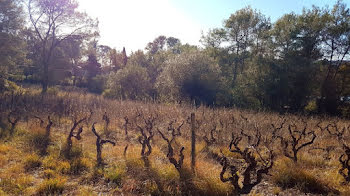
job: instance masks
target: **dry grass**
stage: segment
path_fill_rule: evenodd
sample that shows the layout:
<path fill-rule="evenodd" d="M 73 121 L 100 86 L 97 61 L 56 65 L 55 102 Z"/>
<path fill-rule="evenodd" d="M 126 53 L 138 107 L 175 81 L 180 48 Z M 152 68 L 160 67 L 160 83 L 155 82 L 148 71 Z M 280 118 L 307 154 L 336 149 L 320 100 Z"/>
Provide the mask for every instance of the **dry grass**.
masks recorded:
<path fill-rule="evenodd" d="M 85 195 L 113 194 L 118 195 L 183 195 L 189 192 L 199 195 L 226 195 L 233 194 L 233 186 L 229 183 L 223 183 L 219 177 L 222 167 L 212 156 L 212 154 L 222 154 L 231 159 L 241 159 L 240 154 L 229 152 L 229 147 L 231 131 L 239 135 L 241 128 L 248 134 L 254 135 L 254 128 L 257 124 L 263 136 L 276 155 L 275 163 L 272 169 L 272 176 L 263 179 L 273 185 L 269 194 L 282 194 L 294 189 L 311 194 L 340 194 L 345 195 L 350 192 L 349 184 L 345 183 L 343 177 L 337 172 L 341 165 L 337 162 L 341 152 L 337 139 L 318 129 L 316 125 L 320 120 L 325 127 L 329 122 L 337 121 L 339 126 L 348 125 L 349 121 L 332 118 L 305 118 L 308 123 L 308 129 L 316 131 L 317 138 L 314 144 L 300 151 L 298 163 L 294 163 L 284 157 L 279 140 L 271 140 L 272 123 L 276 125 L 282 122 L 282 117 L 276 114 L 230 109 L 212 109 L 204 107 L 194 108 L 173 104 L 160 104 L 136 102 L 107 100 L 95 95 L 59 91 L 43 99 L 33 91 L 18 99 L 20 108 L 23 98 L 34 115 L 38 115 L 45 120 L 50 113 L 54 122 L 50 138 L 44 136 L 46 123 L 41 127 L 37 119 L 29 117 L 18 124 L 15 135 L 11 137 L 5 136 L 0 139 L 0 195 L 6 194 L 13 195 L 33 195 L 62 194 Z M 136 110 L 142 111 L 145 115 L 158 113 L 155 130 L 159 128 L 165 132 L 170 121 L 185 122 L 182 128 L 181 137 L 177 137 L 173 145 L 176 160 L 180 147 L 185 146 L 183 168 L 186 178 L 186 183 L 181 180 L 179 173 L 169 161 L 167 155 L 167 145 L 157 133 L 151 142 L 152 152 L 148 158 L 150 167 L 146 168 L 145 160 L 141 158 L 141 146 L 137 140 L 140 135 L 135 126 L 129 125 L 129 140 L 125 137 L 123 124 L 125 115 L 132 121 L 136 115 Z M 72 158 L 68 159 L 63 155 L 67 136 L 75 117 L 90 117 L 83 124 L 82 140 L 73 139 Z M 191 152 L 190 131 L 190 124 L 186 121 L 191 112 L 195 112 L 198 121 L 196 153 L 196 175 L 190 172 L 190 156 Z M 116 146 L 105 145 L 102 150 L 102 157 L 105 164 L 103 168 L 96 168 L 96 138 L 91 131 L 92 122 L 98 122 L 96 128 L 103 137 L 117 142 Z M 218 126 L 215 135 L 217 140 L 215 144 L 206 148 L 206 144 L 202 138 L 210 132 L 214 125 Z M 102 116 L 106 111 L 111 121 L 108 132 L 104 133 Z M 311 148 L 325 148 L 329 146 L 337 147 L 328 154 Z M 249 195 L 263 195 L 268 190 L 262 190 L 258 187 Z M 288 122 L 299 122 L 299 116 L 287 115 Z M 285 126 L 281 132 L 286 137 L 287 130 Z M 242 141 L 241 147 L 248 145 L 248 141 Z M 58 103 L 63 104 L 63 108 L 54 107 Z M 124 148 L 127 144 L 128 148 L 124 157 Z M 6 108 L 5 104 L 0 104 L 1 109 Z M 89 114 L 92 107 L 93 115 Z M 72 188 L 78 185 L 78 189 Z"/>
<path fill-rule="evenodd" d="M 301 167 L 302 166 L 285 159 L 280 159 L 276 164 L 274 169 L 275 169 L 272 179 L 276 184 L 285 189 L 288 188 L 296 188 L 306 193 L 311 193 L 324 194 L 334 192 L 325 181 L 325 180 L 314 175 L 309 171 Z"/>

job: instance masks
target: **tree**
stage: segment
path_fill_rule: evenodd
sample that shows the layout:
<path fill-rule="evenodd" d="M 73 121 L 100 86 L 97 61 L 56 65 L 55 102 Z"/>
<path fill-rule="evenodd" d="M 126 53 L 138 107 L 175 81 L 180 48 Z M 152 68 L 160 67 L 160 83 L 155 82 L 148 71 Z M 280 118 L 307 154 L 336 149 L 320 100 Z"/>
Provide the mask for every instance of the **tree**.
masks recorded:
<path fill-rule="evenodd" d="M 196 103 L 212 104 L 216 102 L 216 95 L 222 89 L 221 84 L 220 69 L 213 59 L 208 56 L 203 52 L 194 49 L 187 52 L 184 52 L 169 59 L 166 62 L 164 69 L 161 73 L 157 80 L 156 85 L 161 98 L 166 100 L 187 101 L 196 101 Z"/>
<path fill-rule="evenodd" d="M 328 16 L 326 23 L 326 30 L 323 37 L 324 47 L 323 47 L 325 55 L 328 61 L 327 69 L 325 78 L 322 82 L 321 91 L 321 98 L 319 106 L 322 111 L 332 114 L 338 114 L 338 107 L 340 99 L 339 93 L 336 89 L 337 84 L 336 79 L 338 75 L 340 68 L 343 63 L 345 59 L 349 59 L 350 51 L 350 9 L 346 7 L 346 4 L 341 1 L 339 1 L 334 5 L 332 10 L 328 10 L 327 16 Z"/>
<path fill-rule="evenodd" d="M 127 65 L 128 57 L 127 58 L 125 47 L 123 47 L 122 54 L 122 62 L 124 67 Z"/>
<path fill-rule="evenodd" d="M 128 58 L 126 54 L 125 48 L 124 46 L 122 52 L 117 51 L 115 48 L 110 50 L 109 54 L 109 58 L 110 64 L 115 71 L 119 71 L 118 70 L 123 68 L 126 67 L 127 61 L 128 63 Z"/>
<path fill-rule="evenodd" d="M 269 20 L 264 17 L 259 11 L 253 10 L 250 6 L 237 11 L 233 14 L 224 22 L 225 30 L 225 35 L 224 39 L 229 43 L 228 52 L 234 54 L 234 60 L 233 83 L 235 81 L 239 72 L 243 72 L 245 65 L 245 61 L 248 57 L 254 43 L 258 46 L 260 45 L 260 40 L 262 29 L 269 25 Z M 219 31 L 221 35 L 222 33 Z"/>
<path fill-rule="evenodd" d="M 99 57 L 101 65 L 103 66 L 101 67 L 107 67 L 111 66 L 110 62 L 111 62 L 109 57 L 111 56 L 109 55 L 112 49 L 112 48 L 108 47 L 110 46 L 104 45 L 98 45 L 97 48 L 97 56 Z"/>
<path fill-rule="evenodd" d="M 138 65 L 132 64 L 128 64 L 126 67 L 120 70 L 115 73 L 111 73 L 109 77 L 108 76 L 107 87 L 108 89 L 104 93 L 104 95 L 111 98 L 116 98 L 136 100 L 142 100 L 150 96 L 151 85 L 149 76 L 148 76 L 146 68 L 141 67 Z"/>
<path fill-rule="evenodd" d="M 177 54 L 181 52 L 179 48 L 182 45 L 181 42 L 178 38 L 172 37 L 168 37 L 166 40 L 167 44 L 167 48 L 173 52 L 175 54 Z"/>
<path fill-rule="evenodd" d="M 166 37 L 164 36 L 160 36 L 158 37 L 153 41 L 148 43 L 146 47 L 146 51 L 147 50 L 152 54 L 154 54 L 161 50 L 163 50 L 166 43 Z"/>
<path fill-rule="evenodd" d="M 42 75 L 42 91 L 44 94 L 47 90 L 49 82 L 49 71 L 50 63 L 54 50 L 65 40 L 73 36 L 78 36 L 81 38 L 87 38 L 95 33 L 96 34 L 97 22 L 90 18 L 84 13 L 77 11 L 78 3 L 74 0 L 28 0 L 28 7 L 29 19 L 35 32 L 35 35 L 40 42 L 40 48 L 41 52 L 40 57 L 41 65 L 43 70 Z"/>
<path fill-rule="evenodd" d="M 271 30 L 271 37 L 272 35 L 271 46 L 275 54 L 272 56 L 273 62 L 269 64 L 270 66 L 270 75 L 267 79 L 266 87 L 268 98 L 265 102 L 271 108 L 281 111 L 286 106 L 290 107 L 290 111 L 299 111 L 303 109 L 312 96 L 315 81 L 315 77 L 317 69 L 317 62 L 321 56 L 320 49 L 322 33 L 324 30 L 323 22 L 324 18 L 322 10 L 314 6 L 311 10 L 304 9 L 302 15 L 297 15 L 293 13 L 285 15 L 276 21 Z"/>
<path fill-rule="evenodd" d="M 11 70 L 17 69 L 16 65 L 20 64 L 24 64 L 26 59 L 25 56 L 26 55 L 24 41 L 19 37 L 23 26 L 23 20 L 22 9 L 19 1 L 13 0 L 1 0 L 0 3 L 0 92 L 4 90 L 6 86 L 8 75 L 8 71 Z"/>

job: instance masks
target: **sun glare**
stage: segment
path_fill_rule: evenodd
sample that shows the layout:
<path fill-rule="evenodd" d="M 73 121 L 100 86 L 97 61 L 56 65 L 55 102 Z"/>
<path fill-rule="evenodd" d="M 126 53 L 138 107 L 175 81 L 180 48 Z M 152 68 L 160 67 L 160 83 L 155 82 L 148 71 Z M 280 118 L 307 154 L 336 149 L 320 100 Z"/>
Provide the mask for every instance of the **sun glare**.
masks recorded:
<path fill-rule="evenodd" d="M 179 38 L 183 43 L 198 44 L 201 33 L 201 26 L 184 13 L 177 9 L 170 1 L 162 0 L 152 0 L 148 1 L 136 0 L 121 1 L 103 0 L 98 1 L 86 0 L 80 0 L 80 9 L 85 11 L 92 17 L 98 18 L 101 37 L 101 43 L 115 47 L 120 51 L 123 46 L 127 47 L 127 52 L 134 51 L 140 49 L 144 49 L 147 43 L 151 41 L 156 37 L 160 35 L 171 36 Z"/>

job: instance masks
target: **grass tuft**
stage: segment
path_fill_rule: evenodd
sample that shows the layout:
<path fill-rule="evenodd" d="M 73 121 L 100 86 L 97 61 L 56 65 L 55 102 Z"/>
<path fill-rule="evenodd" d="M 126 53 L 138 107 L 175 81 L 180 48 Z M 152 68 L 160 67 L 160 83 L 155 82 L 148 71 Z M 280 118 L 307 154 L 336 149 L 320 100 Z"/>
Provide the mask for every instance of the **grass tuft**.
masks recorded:
<path fill-rule="evenodd" d="M 107 182 L 111 182 L 117 184 L 115 185 L 120 186 L 124 177 L 126 172 L 125 167 L 121 166 L 113 166 L 115 167 L 108 168 L 104 173 L 104 178 L 105 178 Z"/>
<path fill-rule="evenodd" d="M 64 178 L 58 177 L 59 178 L 54 178 L 46 179 L 40 184 L 37 190 L 37 194 L 40 195 L 53 195 L 62 194 L 64 190 L 66 181 Z"/>
<path fill-rule="evenodd" d="M 38 151 L 40 155 L 46 155 L 47 153 L 47 149 L 51 141 L 50 138 L 46 137 L 45 132 L 42 130 L 37 130 L 28 137 L 28 143 L 31 148 L 33 148 L 34 151 Z"/>
<path fill-rule="evenodd" d="M 275 170 L 272 177 L 273 181 L 279 186 L 284 189 L 287 188 L 296 188 L 305 193 L 325 194 L 334 192 L 325 182 L 315 176 L 310 172 L 304 169 L 290 161 L 285 159 L 283 159 L 276 163 Z"/>
<path fill-rule="evenodd" d="M 40 157 L 36 154 L 33 153 L 33 154 L 28 155 L 25 159 L 24 164 L 24 168 L 26 171 L 30 171 L 35 169 L 41 166 L 42 162 Z"/>
<path fill-rule="evenodd" d="M 91 164 L 88 159 L 82 158 L 78 158 L 80 159 L 75 159 L 71 161 L 70 166 L 70 174 L 72 174 L 76 175 L 80 174 L 85 171 L 89 170 L 89 169 L 91 166 Z"/>

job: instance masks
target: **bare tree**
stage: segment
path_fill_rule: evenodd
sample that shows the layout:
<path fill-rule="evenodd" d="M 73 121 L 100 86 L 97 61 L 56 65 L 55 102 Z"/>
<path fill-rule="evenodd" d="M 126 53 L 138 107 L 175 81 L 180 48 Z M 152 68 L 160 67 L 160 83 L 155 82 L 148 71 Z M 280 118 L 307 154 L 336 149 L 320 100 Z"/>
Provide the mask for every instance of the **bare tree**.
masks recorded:
<path fill-rule="evenodd" d="M 341 128 L 336 124 L 338 123 L 335 122 L 331 123 L 326 126 L 326 130 L 328 133 L 330 135 L 337 138 L 337 139 L 343 143 L 344 143 L 344 135 L 347 129 L 349 129 L 350 131 L 350 126 L 346 127 L 347 126 L 343 126 L 343 128 Z"/>
<path fill-rule="evenodd" d="M 327 125 L 326 129 L 329 134 L 330 135 L 336 137 L 340 144 L 343 152 L 342 153 L 338 160 L 340 161 L 341 167 L 338 172 L 339 172 L 339 174 L 343 176 L 346 182 L 350 182 L 350 146 L 346 143 L 347 141 L 346 135 L 348 132 L 346 131 L 350 131 L 350 126 L 343 126 L 343 128 L 340 128 L 338 124 L 335 122 L 332 123 Z M 331 128 L 332 126 L 332 130 Z"/>

